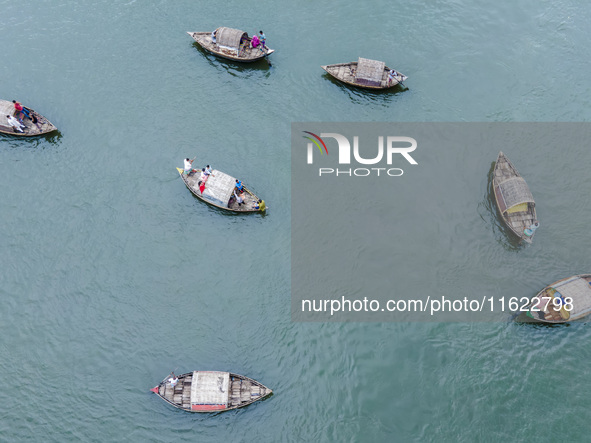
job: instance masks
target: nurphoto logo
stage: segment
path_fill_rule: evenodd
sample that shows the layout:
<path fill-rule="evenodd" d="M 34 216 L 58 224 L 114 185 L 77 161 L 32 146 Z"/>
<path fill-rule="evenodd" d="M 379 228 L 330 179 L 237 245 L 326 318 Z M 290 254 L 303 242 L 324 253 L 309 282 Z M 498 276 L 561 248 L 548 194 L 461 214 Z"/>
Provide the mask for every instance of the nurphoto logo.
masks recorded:
<path fill-rule="evenodd" d="M 358 136 L 353 136 L 353 149 L 351 150 L 351 144 L 348 138 L 338 133 L 322 133 L 318 135 L 308 131 L 303 131 L 307 135 L 302 137 L 308 140 L 307 147 L 307 164 L 313 164 L 315 148 L 319 149 L 320 155 L 329 154 L 329 150 L 324 139 L 329 138 L 336 140 L 338 147 L 338 165 L 351 165 L 351 151 L 353 154 L 354 162 L 360 165 L 373 165 L 384 164 L 388 166 L 392 166 L 394 154 L 402 156 L 411 165 L 418 164 L 410 154 L 417 148 L 417 142 L 414 138 L 401 136 L 378 136 L 377 141 L 377 154 L 368 154 L 364 151 L 364 155 L 376 155 L 372 157 L 361 156 Z M 377 167 L 341 168 L 319 167 L 319 176 L 330 175 L 364 176 L 375 175 L 402 176 L 404 172 L 401 168 Z M 384 139 L 386 139 L 386 149 L 384 149 Z"/>

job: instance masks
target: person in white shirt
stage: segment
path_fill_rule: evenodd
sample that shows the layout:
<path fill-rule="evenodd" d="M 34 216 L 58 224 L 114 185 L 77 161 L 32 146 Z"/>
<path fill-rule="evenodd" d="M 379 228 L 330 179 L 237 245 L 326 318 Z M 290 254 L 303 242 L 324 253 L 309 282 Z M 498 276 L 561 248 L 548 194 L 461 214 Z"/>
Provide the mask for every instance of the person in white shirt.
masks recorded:
<path fill-rule="evenodd" d="M 238 207 L 239 205 L 240 207 L 243 202 L 243 199 L 239 194 L 238 195 L 234 189 L 234 192 L 233 192 L 236 199 L 236 202 L 238 203 Z"/>
<path fill-rule="evenodd" d="M 184 161 L 184 172 L 186 175 L 190 175 L 191 172 L 195 172 L 194 168 L 193 170 L 192 168 L 192 164 L 194 160 L 195 159 L 191 160 L 188 158 L 187 157 Z"/>
<path fill-rule="evenodd" d="M 178 377 L 175 376 L 174 372 L 170 375 L 172 375 L 168 380 L 170 383 L 171 387 L 173 387 L 174 388 L 178 382 Z"/>
<path fill-rule="evenodd" d="M 214 175 L 212 174 L 212 170 L 210 166 L 211 165 L 207 165 L 205 169 L 205 174 L 209 176 L 210 175 Z"/>
<path fill-rule="evenodd" d="M 13 127 L 14 128 L 18 131 L 22 133 L 24 132 L 22 129 L 26 127 L 15 118 L 13 116 L 7 115 L 7 119 L 8 125 Z"/>

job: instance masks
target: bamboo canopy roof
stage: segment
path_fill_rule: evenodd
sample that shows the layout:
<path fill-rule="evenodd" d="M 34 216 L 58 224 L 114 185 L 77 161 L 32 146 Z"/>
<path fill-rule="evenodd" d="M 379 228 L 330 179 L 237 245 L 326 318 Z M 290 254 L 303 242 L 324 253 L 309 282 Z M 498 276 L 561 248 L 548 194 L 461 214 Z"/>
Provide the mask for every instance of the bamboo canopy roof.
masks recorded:
<path fill-rule="evenodd" d="M 500 208 L 504 211 L 522 203 L 535 203 L 530 190 L 525 181 L 522 177 L 518 176 L 506 180 L 499 184 L 500 191 L 503 198 L 503 202 L 499 202 L 501 206 L 504 204 L 505 208 Z"/>
<path fill-rule="evenodd" d="M 246 32 L 236 29 L 224 27 L 219 27 L 221 28 L 217 28 L 216 37 L 216 41 L 218 45 L 228 47 L 234 49 L 239 49 L 242 39 L 248 39 L 248 36 Z"/>
<path fill-rule="evenodd" d="M 194 371 L 193 374 L 191 388 L 191 405 L 219 405 L 227 409 L 228 403 L 229 372 L 207 371 Z"/>
<path fill-rule="evenodd" d="M 382 80 L 384 72 L 385 66 L 384 62 L 359 57 L 355 77 L 356 82 L 360 84 L 379 86 Z"/>
<path fill-rule="evenodd" d="M 591 311 L 591 289 L 589 283 L 584 279 L 577 276 L 557 284 L 550 285 L 565 297 L 569 297 L 574 301 L 576 312 L 572 312 L 578 315 L 585 314 Z"/>
<path fill-rule="evenodd" d="M 233 193 L 236 183 L 236 179 L 229 175 L 215 169 L 207 181 L 207 185 L 202 195 L 206 199 L 219 206 L 227 207 L 228 202 Z"/>

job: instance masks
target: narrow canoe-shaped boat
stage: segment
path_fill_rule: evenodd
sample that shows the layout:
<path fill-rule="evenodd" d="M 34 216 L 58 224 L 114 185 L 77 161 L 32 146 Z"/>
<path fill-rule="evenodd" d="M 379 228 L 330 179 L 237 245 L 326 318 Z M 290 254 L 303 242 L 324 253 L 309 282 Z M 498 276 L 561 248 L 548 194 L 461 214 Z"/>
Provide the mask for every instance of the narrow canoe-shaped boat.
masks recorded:
<path fill-rule="evenodd" d="M 563 323 L 569 321 L 573 321 L 584 317 L 591 313 L 591 274 L 582 274 L 563 279 L 553 283 L 546 287 L 535 296 L 531 301 L 527 311 L 520 314 L 517 319 L 518 321 L 529 322 L 554 323 Z"/>
<path fill-rule="evenodd" d="M 202 181 L 199 171 L 193 172 L 188 175 L 180 168 L 176 168 L 188 189 L 198 198 L 212 205 L 225 210 L 240 213 L 263 212 L 267 209 L 264 201 L 259 199 L 255 194 L 244 186 L 241 196 L 243 201 L 240 205 L 236 199 L 234 194 L 236 183 L 236 178 L 217 170 L 213 170 L 212 174 L 205 180 L 205 188 L 202 195 L 200 188 L 199 182 Z"/>
<path fill-rule="evenodd" d="M 347 84 L 361 88 L 372 89 L 386 89 L 394 87 L 407 79 L 406 76 L 386 66 L 384 62 L 362 58 L 360 57 L 357 62 L 346 63 L 323 66 L 322 67 L 326 72 L 335 78 Z M 394 71 L 391 75 L 389 71 Z"/>
<path fill-rule="evenodd" d="M 262 59 L 273 53 L 274 49 L 264 48 L 259 44 L 255 49 L 251 47 L 251 39 L 246 32 L 232 28 L 220 27 L 215 30 L 215 43 L 212 38 L 212 32 L 187 32 L 204 50 L 220 57 L 239 62 L 254 62 Z"/>
<path fill-rule="evenodd" d="M 531 244 L 536 229 L 539 225 L 536 215 L 534 199 L 525 181 L 504 154 L 500 151 L 493 172 L 493 188 L 497 207 L 503 219 L 512 232 L 520 238 Z"/>
<path fill-rule="evenodd" d="M 254 380 L 244 376 L 227 372 L 209 371 L 192 371 L 178 376 L 178 383 L 173 387 L 167 377 L 157 386 L 150 390 L 175 407 L 191 412 L 221 412 L 246 406 L 271 394 L 272 390 Z"/>
<path fill-rule="evenodd" d="M 36 118 L 37 122 L 33 124 L 33 120 L 23 116 L 23 122 L 24 128 L 22 128 L 23 132 L 18 131 L 8 124 L 7 117 L 9 115 L 18 119 L 19 117 L 12 101 L 0 100 L 0 132 L 18 136 L 34 136 L 48 133 L 57 129 L 52 123 L 43 116 L 27 106 L 26 108 L 31 116 Z"/>

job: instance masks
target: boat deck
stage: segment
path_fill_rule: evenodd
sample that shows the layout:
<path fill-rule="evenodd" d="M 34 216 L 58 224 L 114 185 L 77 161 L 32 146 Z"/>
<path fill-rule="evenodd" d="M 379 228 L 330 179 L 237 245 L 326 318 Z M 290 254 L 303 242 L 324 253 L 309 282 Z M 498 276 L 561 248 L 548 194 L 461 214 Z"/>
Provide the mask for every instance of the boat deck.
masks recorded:
<path fill-rule="evenodd" d="M 359 83 L 356 80 L 356 71 L 357 65 L 356 61 L 351 63 L 347 63 L 323 66 L 323 69 L 328 73 L 339 80 L 352 85 L 364 88 L 373 89 L 384 89 L 396 86 L 402 81 L 402 77 L 399 76 L 394 80 L 389 83 L 388 78 L 390 68 L 385 67 L 381 78 L 380 86 L 372 86 Z"/>
<path fill-rule="evenodd" d="M 272 391 L 254 380 L 234 374 L 229 373 L 227 397 L 224 394 L 225 405 L 212 405 L 212 407 L 207 407 L 207 405 L 193 406 L 191 400 L 191 391 L 194 373 L 189 373 L 178 376 L 179 380 L 174 388 L 167 381 L 160 384 L 158 392 L 162 397 L 174 405 L 184 410 L 202 412 L 231 409 L 247 405 L 270 394 Z"/>
<path fill-rule="evenodd" d="M 531 238 L 524 238 L 524 230 L 532 225 L 536 219 L 535 209 L 533 203 L 525 203 L 512 208 L 507 208 L 505 204 L 505 199 L 501 192 L 500 185 L 509 180 L 517 178 L 523 180 L 515 168 L 504 155 L 500 155 L 495 166 L 493 173 L 493 186 L 498 208 L 501 212 L 503 218 L 512 231 L 518 236 L 527 240 L 531 240 Z"/>
<path fill-rule="evenodd" d="M 245 212 L 252 211 L 256 211 L 255 206 L 258 200 L 257 197 L 244 187 L 244 191 L 241 196 L 244 200 L 242 204 L 238 205 L 233 195 L 229 199 L 225 207 L 226 208 L 235 211 Z M 201 181 L 201 172 L 193 172 L 188 175 L 182 174 L 183 179 L 186 185 L 191 191 L 193 194 L 202 199 L 208 201 L 207 196 L 205 195 L 201 195 L 198 182 Z M 214 201 L 209 203 L 219 206 Z M 214 176 L 215 174 L 217 171 L 214 171 Z M 205 181 L 207 187 L 207 180 L 206 182 Z"/>
<path fill-rule="evenodd" d="M 267 47 L 263 49 L 260 45 L 256 48 L 250 47 L 251 38 L 245 39 L 245 42 L 237 49 L 221 46 L 211 40 L 211 32 L 188 32 L 189 35 L 202 47 L 206 50 L 213 53 L 232 60 L 250 62 L 259 60 L 273 53 L 275 51 Z"/>
<path fill-rule="evenodd" d="M 13 116 L 18 119 L 19 118 L 12 102 L 4 100 L 0 100 L 0 132 L 12 134 L 20 136 L 31 136 L 38 135 L 50 132 L 56 129 L 56 127 L 44 117 L 28 107 L 26 108 L 37 117 L 38 121 L 35 125 L 31 120 L 24 116 L 22 123 L 24 124 L 23 133 L 17 131 L 11 126 L 9 126 L 6 120 L 6 116 L 9 115 Z"/>

